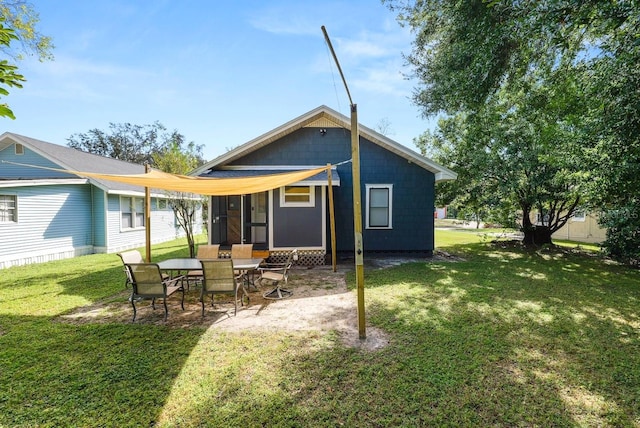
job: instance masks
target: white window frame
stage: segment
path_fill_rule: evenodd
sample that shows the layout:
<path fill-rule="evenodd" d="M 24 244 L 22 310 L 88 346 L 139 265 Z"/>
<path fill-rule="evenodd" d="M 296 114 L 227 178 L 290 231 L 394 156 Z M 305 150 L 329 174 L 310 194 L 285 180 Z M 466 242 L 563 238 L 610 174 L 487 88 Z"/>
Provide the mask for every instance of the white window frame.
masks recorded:
<path fill-rule="evenodd" d="M 156 199 L 156 206 L 157 210 L 168 210 L 170 207 L 168 201 L 168 199 L 167 199 L 160 198 Z"/>
<path fill-rule="evenodd" d="M 586 220 L 586 211 L 582 210 L 575 210 L 572 216 L 572 221 L 575 222 L 585 222 Z"/>
<path fill-rule="evenodd" d="M 10 223 L 18 223 L 18 198 L 16 194 L 0 194 L 0 208 L 1 206 L 0 212 L 4 213 L 5 212 L 11 214 L 7 216 L 7 219 L 4 219 L 4 215 L 0 215 L 0 222 L 5 224 Z M 8 207 L 4 209 L 5 202 L 5 198 L 13 200 L 13 207 L 12 209 Z"/>
<path fill-rule="evenodd" d="M 280 207 L 315 207 L 315 202 L 316 196 L 315 186 L 293 185 L 285 186 L 280 188 L 279 194 L 280 200 Z M 307 195 L 308 199 L 305 201 L 287 201 L 287 196 L 289 195 L 302 196 Z M 296 194 L 287 193 L 288 188 L 308 188 L 308 193 L 294 193 Z"/>
<path fill-rule="evenodd" d="M 393 208 L 393 184 L 365 184 L 366 196 L 366 208 L 365 225 L 366 229 L 378 229 L 387 230 L 393 228 L 392 216 Z M 371 200 L 370 196 L 371 190 L 375 190 L 378 189 L 384 189 L 388 190 L 388 208 L 387 206 L 388 214 L 388 225 L 384 226 L 375 226 L 370 224 L 370 218 Z"/>
<path fill-rule="evenodd" d="M 120 220 L 121 230 L 129 230 L 144 229 L 145 227 L 144 198 L 129 196 L 120 196 Z M 124 227 L 122 220 L 124 212 L 131 215 L 131 227 Z M 129 203 L 130 211 L 131 212 L 123 211 L 123 207 Z M 136 209 L 138 204 L 142 211 L 140 212 Z"/>

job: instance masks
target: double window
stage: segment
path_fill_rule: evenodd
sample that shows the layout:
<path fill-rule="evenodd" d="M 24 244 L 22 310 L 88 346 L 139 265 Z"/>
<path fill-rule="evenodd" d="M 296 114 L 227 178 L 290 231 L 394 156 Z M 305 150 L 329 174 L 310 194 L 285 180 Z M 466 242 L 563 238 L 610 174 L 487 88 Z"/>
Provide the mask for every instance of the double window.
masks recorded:
<path fill-rule="evenodd" d="M 144 201 L 142 198 L 126 197 L 121 197 L 120 201 L 121 213 L 121 229 L 132 229 L 145 227 Z"/>
<path fill-rule="evenodd" d="M 390 184 L 366 184 L 366 229 L 392 229 L 392 202 L 393 186 Z"/>
<path fill-rule="evenodd" d="M 0 223 L 17 222 L 17 195 L 0 195 Z"/>

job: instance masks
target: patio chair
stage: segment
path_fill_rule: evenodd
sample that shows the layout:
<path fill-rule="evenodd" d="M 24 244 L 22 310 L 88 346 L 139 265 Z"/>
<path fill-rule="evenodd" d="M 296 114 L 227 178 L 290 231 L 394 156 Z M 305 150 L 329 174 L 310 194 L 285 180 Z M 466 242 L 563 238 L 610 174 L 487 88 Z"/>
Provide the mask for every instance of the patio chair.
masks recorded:
<path fill-rule="evenodd" d="M 281 287 L 282 282 L 286 287 L 288 280 L 289 272 L 293 264 L 298 258 L 297 249 L 293 249 L 289 254 L 286 262 L 278 264 L 276 263 L 267 263 L 258 268 L 260 272 L 260 277 L 257 279 L 263 284 L 266 282 L 271 284 L 275 287 L 270 291 L 263 294 L 264 299 L 283 299 L 291 296 L 293 292 Z"/>
<path fill-rule="evenodd" d="M 231 251 L 231 259 L 248 259 L 252 258 L 253 250 L 253 244 L 232 244 Z M 234 272 L 238 275 L 242 275 L 245 282 L 250 283 L 247 270 L 237 270 Z"/>
<path fill-rule="evenodd" d="M 224 259 L 212 260 L 201 260 L 203 274 L 203 278 L 200 296 L 200 300 L 202 307 L 202 317 L 204 317 L 205 309 L 205 305 L 204 300 L 206 295 L 211 295 L 211 303 L 213 308 L 215 295 L 224 294 L 234 296 L 234 317 L 237 313 L 237 307 L 238 295 L 241 289 L 244 295 L 244 290 L 242 286 L 242 275 L 236 275 L 234 272 L 232 259 Z"/>
<path fill-rule="evenodd" d="M 199 245 L 197 251 L 196 258 L 200 260 L 209 259 L 218 259 L 219 253 L 219 249 L 220 245 L 217 244 L 213 245 Z M 186 275 L 187 287 L 190 288 L 191 281 L 194 281 L 196 283 L 201 283 L 203 278 L 203 274 L 202 270 L 192 270 L 188 271 Z"/>
<path fill-rule="evenodd" d="M 252 258 L 253 248 L 253 244 L 232 244 L 231 251 L 231 259 L 247 259 Z"/>
<path fill-rule="evenodd" d="M 179 290 L 182 293 L 181 306 L 184 311 L 184 289 L 181 276 L 170 279 L 164 279 L 158 264 L 152 263 L 134 263 L 127 264 L 132 276 L 132 293 L 130 299 L 134 312 L 132 322 L 135 322 L 137 312 L 135 302 L 141 299 L 152 299 L 152 307 L 155 311 L 155 298 L 162 298 L 165 312 L 164 321 L 166 321 L 168 316 L 167 298 Z"/>
<path fill-rule="evenodd" d="M 137 263 L 144 263 L 144 260 L 141 254 L 138 250 L 129 250 L 117 254 L 121 259 L 123 263 L 125 275 L 126 275 L 125 282 L 125 289 L 133 283 L 133 280 L 128 264 Z"/>

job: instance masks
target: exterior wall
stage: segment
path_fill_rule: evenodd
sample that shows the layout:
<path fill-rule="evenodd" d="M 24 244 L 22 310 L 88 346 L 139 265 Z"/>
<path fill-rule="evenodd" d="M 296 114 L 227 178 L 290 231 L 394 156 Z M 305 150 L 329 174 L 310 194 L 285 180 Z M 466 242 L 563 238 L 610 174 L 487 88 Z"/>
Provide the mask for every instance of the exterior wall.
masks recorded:
<path fill-rule="evenodd" d="M 144 228 L 121 231 L 120 195 L 107 195 L 107 202 L 106 220 L 107 239 L 108 245 L 107 252 L 111 253 L 133 248 L 137 248 L 145 245 L 146 233 Z"/>
<path fill-rule="evenodd" d="M 315 186 L 315 207 L 280 207 L 280 193 L 279 189 L 274 189 L 272 205 L 273 212 L 271 224 L 271 228 L 273 239 L 273 248 L 323 248 L 323 229 L 322 216 L 324 207 L 322 197 L 324 193 L 321 187 Z"/>
<path fill-rule="evenodd" d="M 434 247 L 433 226 L 434 194 L 435 176 L 422 168 L 361 137 L 360 143 L 361 173 L 362 215 L 366 215 L 365 184 L 393 184 L 393 228 L 389 230 L 363 230 L 364 247 L 366 252 L 384 252 L 407 251 L 430 253 Z M 342 128 L 326 128 L 326 134 L 322 135 L 317 128 L 303 128 L 285 136 L 281 139 L 249 154 L 235 163 L 239 165 L 279 165 L 316 166 L 328 163 L 336 164 L 351 158 L 350 132 Z M 336 215 L 336 247 L 338 251 L 354 251 L 353 222 L 352 181 L 351 163 L 337 166 L 341 184 L 333 189 Z M 327 238 L 328 247 L 331 241 Z M 331 233 L 327 226 L 327 234 Z M 365 223 L 363 216 L 363 228 Z"/>
<path fill-rule="evenodd" d="M 107 220 L 108 240 L 109 244 L 106 252 L 113 253 L 133 248 L 143 247 L 146 243 L 146 232 L 145 228 L 128 229 L 125 230 L 121 229 L 120 195 L 108 195 L 108 201 Z M 151 243 L 155 244 L 164 242 L 185 236 L 185 232 L 175 221 L 174 215 L 172 209 L 168 207 L 162 210 L 157 209 L 157 199 L 152 197 L 151 204 Z M 202 233 L 202 225 L 199 221 L 194 228 L 194 234 Z M 199 208 L 196 218 L 202 218 L 202 212 Z"/>
<path fill-rule="evenodd" d="M 42 262 L 93 253 L 91 206 L 91 185 L 52 185 L 50 186 L 38 186 L 7 188 L 0 189 L 0 193 L 17 195 L 18 222 L 0 223 L 0 234 L 2 238 L 0 245 L 0 268 L 18 265 Z"/>
<path fill-rule="evenodd" d="M 108 242 L 107 242 L 106 217 L 106 201 L 107 197 L 106 192 L 93 186 L 92 189 L 92 216 L 93 220 L 92 224 L 93 240 L 95 252 L 102 253 L 106 252 Z"/>
<path fill-rule="evenodd" d="M 0 223 L 0 269 L 10 266 L 44 262 L 95 253 L 110 253 L 146 245 L 146 233 L 144 228 L 131 231 L 121 231 L 119 196 L 109 195 L 103 190 L 90 184 L 78 184 L 78 177 L 65 173 L 10 164 L 3 164 L 0 168 L 0 179 L 9 180 L 28 179 L 31 183 L 21 186 L 0 188 L 0 194 L 13 194 L 17 196 L 18 222 Z M 184 235 L 184 231 L 176 224 L 171 207 L 158 211 L 156 200 L 152 199 L 151 227 L 152 243 L 165 242 Z M 0 160 L 50 168 L 60 168 L 54 163 L 25 146 L 23 155 L 15 155 L 15 144 L 0 150 Z M 52 183 L 45 179 L 62 179 L 76 181 L 68 184 Z M 195 225 L 194 234 L 202 233 L 202 225 L 200 221 Z M 203 218 L 200 210 L 196 218 Z"/>
<path fill-rule="evenodd" d="M 606 239 L 606 229 L 599 227 L 596 216 L 591 214 L 586 214 L 583 220 L 570 219 L 562 228 L 555 232 L 552 236 L 553 239 L 561 239 L 589 243 L 600 243 Z"/>

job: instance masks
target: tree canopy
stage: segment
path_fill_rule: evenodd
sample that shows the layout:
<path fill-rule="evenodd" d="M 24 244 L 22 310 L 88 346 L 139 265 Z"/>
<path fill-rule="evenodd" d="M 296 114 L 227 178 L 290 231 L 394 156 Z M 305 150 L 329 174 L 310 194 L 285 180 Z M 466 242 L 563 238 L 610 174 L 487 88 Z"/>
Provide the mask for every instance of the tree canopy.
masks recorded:
<path fill-rule="evenodd" d="M 18 66 L 14 63 L 28 55 L 37 55 L 40 61 L 53 59 L 52 51 L 54 47 L 50 38 L 41 34 L 36 28 L 39 21 L 39 16 L 32 6 L 23 1 L 0 0 L 0 50 L 7 58 L 0 59 L 0 98 L 9 95 L 9 88 L 22 88 L 26 78 L 18 72 Z M 14 113 L 6 103 L 0 103 L 0 116 L 15 119 Z"/>
<path fill-rule="evenodd" d="M 166 172 L 185 173 L 191 169 L 184 169 L 184 165 L 174 165 L 160 155 L 176 152 L 185 154 L 189 158 L 188 162 L 197 166 L 205 162 L 202 156 L 202 147 L 192 142 L 186 143 L 184 136 L 175 130 L 170 133 L 162 123 L 156 121 L 152 124 L 144 125 L 137 125 L 129 123 L 110 123 L 108 132 L 95 128 L 85 133 L 72 134 L 67 140 L 69 147 L 110 158 L 141 164 L 148 164 Z M 163 167 L 158 167 L 155 162 L 163 158 Z M 175 157 L 176 161 L 183 163 L 185 159 Z"/>
<path fill-rule="evenodd" d="M 461 2 L 439 0 L 382 0 L 397 14 L 400 24 L 409 26 L 415 36 L 412 51 L 405 57 L 419 83 L 412 97 L 425 116 L 443 114 L 448 120 L 452 117 L 463 118 L 468 127 L 483 120 L 493 120 L 484 124 L 485 137 L 503 137 L 504 116 L 491 114 L 499 104 L 510 106 L 509 114 L 518 112 L 518 121 L 528 127 L 511 126 L 512 133 L 519 129 L 522 136 L 534 128 L 538 134 L 526 146 L 535 150 L 539 159 L 570 159 L 570 165 L 562 165 L 565 184 L 575 187 L 579 176 L 581 198 L 604 212 L 627 207 L 626 212 L 638 212 L 639 204 L 637 196 L 640 185 L 636 178 L 640 173 L 640 73 L 637 65 L 640 61 L 640 3 L 633 1 L 604 2 L 596 0 L 472 0 Z M 635 219 L 619 213 L 615 218 L 629 226 Z M 555 175 L 552 181 L 544 184 L 553 190 L 559 177 Z M 554 153 L 545 152 L 552 143 L 559 147 Z M 636 217 L 634 229 L 640 229 L 640 222 Z M 539 127 L 542 119 L 547 125 Z"/>

